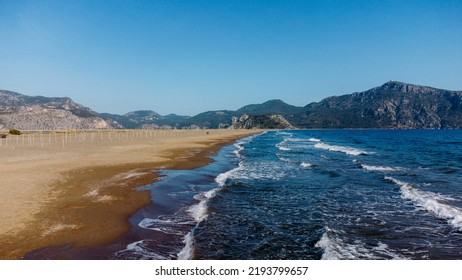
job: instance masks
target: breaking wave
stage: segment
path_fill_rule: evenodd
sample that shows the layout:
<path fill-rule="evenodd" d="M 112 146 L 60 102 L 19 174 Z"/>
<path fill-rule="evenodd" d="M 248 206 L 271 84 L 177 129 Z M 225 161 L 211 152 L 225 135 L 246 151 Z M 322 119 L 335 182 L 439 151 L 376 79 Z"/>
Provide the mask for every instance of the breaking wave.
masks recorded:
<path fill-rule="evenodd" d="M 320 149 L 328 150 L 331 151 L 342 152 L 346 154 L 355 156 L 362 155 L 368 155 L 372 153 L 370 153 L 359 149 L 348 147 L 333 145 L 331 145 L 319 142 L 320 143 L 315 144 L 314 147 Z"/>
<path fill-rule="evenodd" d="M 127 245 L 127 249 L 117 252 L 114 256 L 119 259 L 144 260 L 168 260 L 169 258 L 159 253 L 154 251 L 151 246 L 149 240 L 140 240 Z"/>
<path fill-rule="evenodd" d="M 283 141 L 275 145 L 279 150 L 284 151 L 289 151 L 292 150 L 284 145 L 284 144 L 288 141 L 284 140 Z"/>
<path fill-rule="evenodd" d="M 403 257 L 396 253 L 391 251 L 387 245 L 379 241 L 375 246 L 367 246 L 358 240 L 351 243 L 344 241 L 340 236 L 342 232 L 333 230 L 328 227 L 325 227 L 325 231 L 320 240 L 314 246 L 323 250 L 322 260 L 346 260 L 369 259 L 403 259 Z"/>
<path fill-rule="evenodd" d="M 304 162 L 300 163 L 300 166 L 306 169 L 308 169 L 312 167 L 312 164 Z"/>
<path fill-rule="evenodd" d="M 178 259 L 181 260 L 187 260 L 191 259 L 194 253 L 194 242 L 193 231 L 191 231 L 185 236 L 183 242 L 185 245 L 182 250 L 178 253 Z"/>
<path fill-rule="evenodd" d="M 400 191 L 403 198 L 412 201 L 416 205 L 424 209 L 439 218 L 447 220 L 450 225 L 459 230 L 462 230 L 462 209 L 442 203 L 441 200 L 444 200 L 444 196 L 435 193 L 423 191 L 419 190 L 410 184 L 399 180 L 389 176 L 384 176 L 385 179 L 394 183 L 400 187 Z"/>
<path fill-rule="evenodd" d="M 165 218 L 161 217 L 158 219 L 154 219 L 146 218 L 141 221 L 138 225 L 142 228 L 150 230 L 162 232 L 167 234 L 184 235 L 185 231 L 183 226 L 190 226 L 194 224 L 190 221 L 180 220 L 179 219 L 175 220 L 172 218 Z"/>
<path fill-rule="evenodd" d="M 394 167 L 380 166 L 375 166 L 371 165 L 361 164 L 361 167 L 366 170 L 371 171 L 388 172 L 394 172 L 404 170 L 401 168 Z"/>

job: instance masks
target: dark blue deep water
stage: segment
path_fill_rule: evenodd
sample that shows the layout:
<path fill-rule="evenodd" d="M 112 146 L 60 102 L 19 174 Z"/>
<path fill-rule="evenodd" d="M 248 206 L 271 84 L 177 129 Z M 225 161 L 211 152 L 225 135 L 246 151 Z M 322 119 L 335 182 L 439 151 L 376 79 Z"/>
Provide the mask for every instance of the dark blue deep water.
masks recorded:
<path fill-rule="evenodd" d="M 146 188 L 152 191 L 153 204 L 142 210 L 131 219 L 137 230 L 138 241 L 128 244 L 127 249 L 117 253 L 114 258 L 129 259 L 331 259 L 462 259 L 462 130 L 311 130 L 295 131 L 272 131 L 244 139 L 221 150 L 210 165 L 194 170 L 165 171 L 163 180 Z"/>

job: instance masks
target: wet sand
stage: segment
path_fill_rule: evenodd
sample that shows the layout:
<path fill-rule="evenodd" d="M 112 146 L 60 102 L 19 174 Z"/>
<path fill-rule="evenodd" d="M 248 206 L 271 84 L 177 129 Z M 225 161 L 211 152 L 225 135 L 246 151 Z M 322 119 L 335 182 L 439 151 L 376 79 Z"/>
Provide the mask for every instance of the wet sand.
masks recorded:
<path fill-rule="evenodd" d="M 150 203 L 150 192 L 135 189 L 159 179 L 156 170 L 164 168 L 174 168 L 189 169 L 204 165 L 212 160 L 208 157 L 221 147 L 243 137 L 260 132 L 255 130 L 197 130 L 139 131 L 67 132 L 35 133 L 13 136 L 0 140 L 0 259 L 20 259 L 29 252 L 42 248 L 69 244 L 76 247 L 85 247 L 108 244 L 123 235 L 130 227 L 128 219 L 134 212 Z"/>

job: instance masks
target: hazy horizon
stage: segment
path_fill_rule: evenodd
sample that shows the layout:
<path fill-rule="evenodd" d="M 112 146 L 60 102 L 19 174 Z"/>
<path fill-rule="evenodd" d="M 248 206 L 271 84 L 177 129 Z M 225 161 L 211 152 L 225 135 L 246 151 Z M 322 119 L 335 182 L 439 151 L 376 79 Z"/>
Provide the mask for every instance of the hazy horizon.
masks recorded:
<path fill-rule="evenodd" d="M 311 102 L 317 102 L 326 97 L 364 91 L 392 80 L 451 90 L 462 90 L 462 15 L 462 1 L 176 1 L 16 1 L 0 0 L 0 35 L 4 43 L 0 45 L 0 88 L 28 95 L 39 95 L 51 97 L 68 97 L 99 112 L 122 114 L 137 110 L 152 110 L 163 115 L 172 113 L 192 116 L 205 111 L 226 109 L 235 110 L 245 105 L 262 103 L 272 99 L 280 99 L 291 105 L 304 106 Z"/>

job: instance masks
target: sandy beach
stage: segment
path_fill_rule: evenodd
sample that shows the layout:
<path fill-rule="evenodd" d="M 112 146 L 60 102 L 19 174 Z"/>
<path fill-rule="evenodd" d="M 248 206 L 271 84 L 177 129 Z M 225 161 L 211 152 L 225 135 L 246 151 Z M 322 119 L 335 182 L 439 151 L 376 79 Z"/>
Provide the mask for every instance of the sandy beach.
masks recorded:
<path fill-rule="evenodd" d="M 260 132 L 256 130 L 120 130 L 118 131 L 105 131 L 29 133 L 17 136 L 9 135 L 7 139 L 0 139 L 0 259 L 19 259 L 29 252 L 46 247 L 68 244 L 75 246 L 93 246 L 111 242 L 129 229 L 128 218 L 137 210 L 150 203 L 150 192 L 136 190 L 136 188 L 153 182 L 158 179 L 156 171 L 163 168 L 177 168 L 188 169 L 201 166 L 211 161 L 209 156 L 221 147 L 243 137 Z"/>

